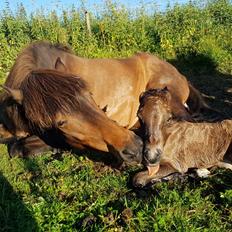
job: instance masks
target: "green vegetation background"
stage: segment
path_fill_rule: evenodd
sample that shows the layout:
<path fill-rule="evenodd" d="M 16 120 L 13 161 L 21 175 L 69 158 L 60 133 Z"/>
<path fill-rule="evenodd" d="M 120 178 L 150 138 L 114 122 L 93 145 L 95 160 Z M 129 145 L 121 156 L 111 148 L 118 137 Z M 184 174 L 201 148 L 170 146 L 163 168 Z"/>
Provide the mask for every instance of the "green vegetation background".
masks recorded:
<path fill-rule="evenodd" d="M 135 190 L 130 187 L 129 180 L 136 168 L 131 168 L 120 172 L 102 164 L 88 159 L 85 152 L 80 155 L 65 153 L 55 156 L 51 154 L 45 154 L 39 157 L 25 159 L 8 157 L 6 148 L 3 144 L 1 148 L 0 171 L 0 231 L 137 231 L 232 231 L 232 190 L 231 171 L 219 170 L 213 172 L 213 176 L 206 180 L 190 180 L 184 183 L 177 182 L 158 184 L 150 189 L 142 190 Z M 3 83 L 19 51 L 26 45 L 33 41 L 44 40 L 69 44 L 78 56 L 93 57 L 127 57 L 138 51 L 146 51 L 158 55 L 172 63 L 205 94 L 211 105 L 218 108 L 231 116 L 231 94 L 226 92 L 232 85 L 232 2 L 227 0 L 208 1 L 193 1 L 184 5 L 178 5 L 163 12 L 156 11 L 155 3 L 147 12 L 142 4 L 137 9 L 132 11 L 111 2 L 107 1 L 104 8 L 95 15 L 90 13 L 92 34 L 90 37 L 85 24 L 84 9 L 78 9 L 74 7 L 59 14 L 52 12 L 46 14 L 41 11 L 36 11 L 31 15 L 27 15 L 22 4 L 14 14 L 8 7 L 1 12 L 0 19 L 0 82 Z"/>

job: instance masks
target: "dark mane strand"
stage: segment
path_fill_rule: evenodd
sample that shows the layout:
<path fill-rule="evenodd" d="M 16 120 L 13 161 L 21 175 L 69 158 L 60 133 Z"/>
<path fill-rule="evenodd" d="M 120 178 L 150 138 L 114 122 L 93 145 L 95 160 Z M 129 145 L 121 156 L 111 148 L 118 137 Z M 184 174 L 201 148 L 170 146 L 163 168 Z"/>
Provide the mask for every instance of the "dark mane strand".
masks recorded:
<path fill-rule="evenodd" d="M 143 106 L 148 98 L 151 97 L 155 97 L 163 100 L 161 101 L 167 104 L 168 104 L 168 100 L 166 95 L 166 91 L 162 89 L 148 89 L 150 90 L 146 90 L 142 95 L 141 97 L 140 95 L 140 106 Z"/>
<path fill-rule="evenodd" d="M 54 126 L 54 122 L 58 112 L 65 114 L 70 114 L 79 110 L 82 104 L 84 91 L 87 91 L 87 87 L 85 81 L 73 75 L 67 74 L 52 70 L 37 70 L 30 73 L 22 83 L 21 88 L 23 95 L 23 105 L 25 112 L 26 117 L 30 119 L 36 126 L 43 128 L 50 128 Z"/>

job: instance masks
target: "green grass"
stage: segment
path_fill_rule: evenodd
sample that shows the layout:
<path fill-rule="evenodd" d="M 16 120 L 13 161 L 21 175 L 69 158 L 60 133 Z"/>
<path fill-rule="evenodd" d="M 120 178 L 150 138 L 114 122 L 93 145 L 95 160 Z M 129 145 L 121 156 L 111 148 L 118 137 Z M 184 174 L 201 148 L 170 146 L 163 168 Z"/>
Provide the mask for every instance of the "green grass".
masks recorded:
<path fill-rule="evenodd" d="M 214 171 L 215 176 L 205 180 L 196 180 L 190 179 L 186 182 L 161 183 L 149 189 L 139 190 L 132 189 L 129 182 L 136 168 L 129 168 L 125 171 L 121 172 L 112 169 L 99 162 L 93 162 L 84 156 L 78 156 L 68 153 L 63 153 L 59 158 L 49 153 L 36 158 L 25 159 L 17 158 L 9 159 L 5 147 L 1 146 L 2 157 L 0 161 L 1 172 L 0 181 L 1 188 L 0 199 L 0 230 L 5 231 L 228 231 L 232 230 L 232 193 L 231 172 L 220 170 Z"/>
<path fill-rule="evenodd" d="M 1 144 L 0 175 L 0 231 L 47 231 L 180 231 L 232 231 L 232 190 L 231 171 L 221 170 L 213 170 L 213 176 L 206 180 L 198 180 L 190 179 L 185 182 L 160 183 L 148 189 L 136 190 L 131 187 L 130 180 L 138 168 L 131 167 L 121 172 L 113 169 L 99 161 L 93 161 L 87 158 L 91 156 L 91 152 L 79 154 L 64 153 L 60 155 L 44 154 L 38 157 L 26 159 L 16 158 L 10 159 L 7 154 L 6 147 Z M 166 59 L 177 67 L 207 97 L 210 104 L 232 117 L 232 95 L 225 90 L 232 87 L 232 27 L 232 5 L 230 0 L 208 1 L 205 7 L 200 7 L 202 1 L 187 4 L 183 6 L 176 6 L 163 13 L 155 11 L 155 7 L 151 8 L 152 14 L 147 14 L 142 6 L 132 11 L 114 4 L 107 2 L 105 8 L 100 11 L 98 16 L 91 14 L 92 37 L 88 37 L 82 10 L 76 9 L 64 10 L 62 15 L 58 16 L 54 12 L 47 15 L 42 12 L 27 16 L 22 6 L 14 15 L 8 8 L 0 14 L 0 79 L 2 84 L 19 51 L 27 44 L 33 41 L 44 39 L 54 42 L 60 42 L 71 45 L 75 52 L 80 55 L 90 57 L 126 57 L 137 51 L 149 51 Z"/>

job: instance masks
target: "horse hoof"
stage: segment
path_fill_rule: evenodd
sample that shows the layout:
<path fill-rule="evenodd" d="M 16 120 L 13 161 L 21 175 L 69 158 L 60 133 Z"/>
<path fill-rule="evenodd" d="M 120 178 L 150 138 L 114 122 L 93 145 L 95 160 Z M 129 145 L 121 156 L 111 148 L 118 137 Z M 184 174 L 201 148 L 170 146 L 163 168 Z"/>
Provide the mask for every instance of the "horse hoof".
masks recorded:
<path fill-rule="evenodd" d="M 145 187 L 148 183 L 146 178 L 142 175 L 141 174 L 143 173 L 137 173 L 134 177 L 132 182 L 134 187 L 137 188 L 141 188 Z"/>
<path fill-rule="evenodd" d="M 143 180 L 136 179 L 135 181 L 133 178 L 133 186 L 136 188 L 144 188 L 146 186 L 146 182 Z"/>
<path fill-rule="evenodd" d="M 145 187 L 146 186 L 141 183 L 133 183 L 133 186 L 138 189 L 141 189 Z"/>
<path fill-rule="evenodd" d="M 23 157 L 24 155 L 23 150 L 18 147 L 18 146 L 14 144 L 12 145 L 7 145 L 7 147 L 8 153 L 10 158 L 17 157 Z"/>
<path fill-rule="evenodd" d="M 197 169 L 196 172 L 198 177 L 203 178 L 208 178 L 210 174 L 210 171 L 207 169 L 203 168 L 201 169 Z"/>

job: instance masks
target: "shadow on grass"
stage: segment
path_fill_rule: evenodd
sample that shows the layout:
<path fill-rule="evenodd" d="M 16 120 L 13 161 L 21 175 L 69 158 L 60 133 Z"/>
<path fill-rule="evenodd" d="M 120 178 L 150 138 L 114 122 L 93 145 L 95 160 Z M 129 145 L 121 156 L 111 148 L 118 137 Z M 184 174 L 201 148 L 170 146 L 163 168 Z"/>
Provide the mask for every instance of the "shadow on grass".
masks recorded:
<path fill-rule="evenodd" d="M 13 188 L 12 187 L 5 177 L 0 172 L 0 227 L 0 231 L 9 232 L 13 232 L 18 231 L 27 232 L 38 231 L 38 227 L 37 223 L 29 210 L 24 204 L 22 200 L 18 194 L 14 192 Z"/>
<path fill-rule="evenodd" d="M 180 56 L 175 60 L 169 60 L 169 62 L 175 66 L 181 73 L 185 75 L 190 82 L 202 93 L 205 98 L 207 103 L 212 107 L 219 110 L 225 114 L 228 118 L 232 118 L 232 94 L 227 90 L 231 90 L 232 86 L 232 76 L 228 74 L 224 74 L 218 71 L 216 63 L 212 60 L 209 56 L 201 54 L 196 55 L 194 54 L 190 54 L 185 56 L 184 55 Z"/>
<path fill-rule="evenodd" d="M 123 167 L 123 161 L 118 157 L 112 153 L 108 152 L 103 152 L 92 149 L 80 150 L 74 149 L 73 148 L 72 153 L 75 157 L 82 156 L 84 155 L 86 157 L 92 161 L 96 163 L 100 163 L 112 168 L 118 169 L 122 169 Z"/>
<path fill-rule="evenodd" d="M 144 188 L 138 189 L 140 188 L 134 188 L 131 181 L 128 182 L 128 188 L 131 188 L 136 194 L 137 198 L 145 199 L 149 200 L 150 198 L 155 196 L 159 197 L 159 192 L 162 191 L 162 185 L 166 182 L 167 184 L 167 188 L 171 191 L 174 189 L 180 193 L 185 192 L 187 187 L 189 191 L 197 189 L 203 189 L 202 190 L 202 196 L 205 197 L 208 195 L 213 195 L 213 200 L 211 201 L 215 204 L 220 204 L 225 203 L 223 198 L 221 198 L 221 194 L 225 193 L 228 190 L 232 190 L 231 174 L 231 170 L 220 169 L 212 168 L 211 175 L 207 178 L 201 178 L 197 177 L 196 173 L 191 171 L 187 174 L 180 178 L 177 176 L 170 180 L 168 182 L 164 181 L 160 183 L 155 183 Z M 204 184 L 205 188 L 201 188 Z M 131 176 L 133 177 L 134 173 Z"/>

